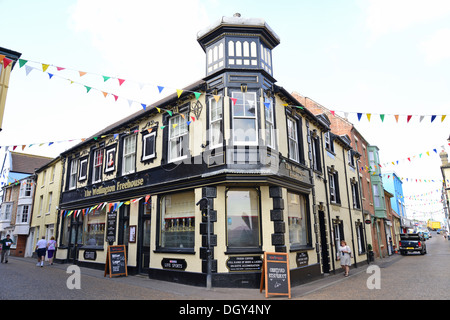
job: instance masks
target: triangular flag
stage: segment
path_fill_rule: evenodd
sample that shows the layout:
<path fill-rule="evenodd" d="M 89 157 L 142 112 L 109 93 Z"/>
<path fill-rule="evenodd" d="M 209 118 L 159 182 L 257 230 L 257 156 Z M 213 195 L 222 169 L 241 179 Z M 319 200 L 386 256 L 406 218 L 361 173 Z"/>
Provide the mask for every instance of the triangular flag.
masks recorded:
<path fill-rule="evenodd" d="M 6 58 L 4 58 L 3 61 L 3 66 L 5 70 L 6 68 L 13 60 Z"/>
<path fill-rule="evenodd" d="M 79 71 L 79 73 L 80 77 L 84 76 L 87 72 L 85 72 Z"/>
<path fill-rule="evenodd" d="M 213 95 L 214 99 L 215 99 L 216 103 L 218 103 L 221 97 L 222 96 L 217 95 Z"/>
<path fill-rule="evenodd" d="M 159 114 L 161 112 L 160 108 L 156 107 L 155 107 L 158 111 Z"/>
<path fill-rule="evenodd" d="M 166 109 L 167 113 L 169 113 L 170 116 L 172 116 L 172 111 L 168 110 L 167 111 Z"/>
<path fill-rule="evenodd" d="M 331 110 L 330 111 L 333 116 L 335 116 L 335 111 Z"/>
<path fill-rule="evenodd" d="M 178 98 L 180 98 L 181 94 L 182 94 L 183 90 L 179 89 L 175 90 L 177 91 Z"/>
<path fill-rule="evenodd" d="M 104 82 L 105 82 L 111 78 L 107 76 L 102 76 L 104 80 Z"/>
<path fill-rule="evenodd" d="M 432 115 L 431 118 L 431 123 L 435 120 L 436 116 L 437 115 Z"/>
<path fill-rule="evenodd" d="M 49 66 L 49 64 L 42 64 L 43 73 L 44 72 L 45 72 Z"/>
<path fill-rule="evenodd" d="M 196 98 L 197 101 L 201 95 L 202 94 L 198 92 L 194 92 L 194 94 Z"/>
<path fill-rule="evenodd" d="M 234 107 L 236 105 L 237 99 L 238 98 L 229 98 L 232 100 Z"/>
<path fill-rule="evenodd" d="M 34 68 L 31 67 L 27 65 L 25 67 L 27 77 L 29 74 Z"/>
<path fill-rule="evenodd" d="M 395 118 L 397 123 L 398 123 L 398 121 L 399 115 L 394 115 Z"/>
<path fill-rule="evenodd" d="M 63 67 L 56 67 L 58 72 L 59 71 L 65 70 L 65 68 Z"/>
<path fill-rule="evenodd" d="M 88 94 L 91 89 L 91 87 L 85 85 L 86 90 L 87 88 L 87 92 Z"/>
<path fill-rule="evenodd" d="M 423 122 L 422 121 L 424 117 L 425 116 L 420 116 L 419 122 Z"/>
<path fill-rule="evenodd" d="M 5 57 L 6 59 L 6 56 L 5 55 L 1 55 L 0 53 L 0 62 L 2 62 Z"/>
<path fill-rule="evenodd" d="M 102 92 L 105 98 L 107 97 L 108 93 L 103 91 Z"/>
<path fill-rule="evenodd" d="M 370 122 L 371 115 L 372 114 L 368 113 L 366 115 L 369 122 Z"/>
<path fill-rule="evenodd" d="M 141 106 L 142 106 L 145 111 L 146 109 L 146 105 L 142 103 L 141 102 Z"/>
<path fill-rule="evenodd" d="M 270 102 L 265 102 L 264 104 L 267 109 L 270 109 Z"/>
<path fill-rule="evenodd" d="M 159 86 L 157 86 L 159 91 L 160 94 L 164 88 L 165 87 Z"/>
<path fill-rule="evenodd" d="M 412 115 L 408 115 L 407 118 L 407 123 L 409 123 L 409 122 L 412 117 Z"/>
<path fill-rule="evenodd" d="M 358 120 L 359 122 L 362 116 L 362 113 L 357 113 Z"/>
<path fill-rule="evenodd" d="M 384 116 L 384 114 L 380 114 L 380 118 L 383 123 L 384 121 L 385 114 Z"/>
<path fill-rule="evenodd" d="M 441 122 L 443 122 L 446 117 L 446 115 L 442 115 Z"/>
<path fill-rule="evenodd" d="M 125 80 L 123 79 L 118 79 L 119 83 L 119 86 L 121 86 Z"/>
<path fill-rule="evenodd" d="M 48 72 L 49 78 L 50 80 L 53 76 L 53 74 L 49 73 Z"/>
<path fill-rule="evenodd" d="M 23 59 L 19 59 L 19 65 L 21 69 L 28 61 Z"/>
<path fill-rule="evenodd" d="M 192 121 L 196 122 L 195 121 L 195 117 L 193 116 L 191 116 Z"/>
<path fill-rule="evenodd" d="M 113 94 L 112 94 L 114 97 L 116 102 L 118 100 L 118 96 Z"/>

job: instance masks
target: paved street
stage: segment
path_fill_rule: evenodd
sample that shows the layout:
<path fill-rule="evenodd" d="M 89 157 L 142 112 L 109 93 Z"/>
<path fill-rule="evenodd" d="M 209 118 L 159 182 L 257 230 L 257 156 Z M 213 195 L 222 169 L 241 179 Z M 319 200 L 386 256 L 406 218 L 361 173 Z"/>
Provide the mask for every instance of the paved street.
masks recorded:
<path fill-rule="evenodd" d="M 287 297 L 272 297 L 266 299 L 264 293 L 260 293 L 258 289 L 239 289 L 215 288 L 210 291 L 205 289 L 149 279 L 144 276 L 134 276 L 111 278 L 103 276 L 103 271 L 86 268 L 81 268 L 80 289 L 69 289 L 66 282 L 74 274 L 66 272 L 69 265 L 56 264 L 52 266 L 37 267 L 34 259 L 10 257 L 9 264 L 0 264 L 0 300 L 12 299 L 29 300 L 39 299 L 48 300 L 213 300 L 287 300 Z M 427 242 L 428 254 L 424 255 L 417 254 L 405 256 L 397 255 L 378 260 L 370 267 L 376 269 L 379 275 L 380 289 L 368 289 L 367 284 L 369 277 L 375 277 L 376 273 L 367 273 L 367 266 L 351 269 L 349 278 L 345 278 L 341 274 L 331 275 L 310 283 L 292 288 L 292 299 L 311 300 L 353 300 L 357 299 L 366 300 L 386 299 L 390 300 L 407 299 L 417 300 L 424 299 L 449 299 L 450 271 L 450 242 L 439 235 L 435 235 Z"/>

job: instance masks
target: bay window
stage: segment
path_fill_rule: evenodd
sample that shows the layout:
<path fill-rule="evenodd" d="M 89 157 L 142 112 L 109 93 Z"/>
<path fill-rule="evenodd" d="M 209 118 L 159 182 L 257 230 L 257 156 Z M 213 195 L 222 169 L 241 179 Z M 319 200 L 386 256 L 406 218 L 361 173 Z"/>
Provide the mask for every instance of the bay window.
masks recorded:
<path fill-rule="evenodd" d="M 236 102 L 232 107 L 232 112 L 233 118 L 232 122 L 233 130 L 233 142 L 237 145 L 257 145 L 258 141 L 257 105 L 256 96 L 256 92 L 232 92 L 232 98 L 237 99 Z"/>

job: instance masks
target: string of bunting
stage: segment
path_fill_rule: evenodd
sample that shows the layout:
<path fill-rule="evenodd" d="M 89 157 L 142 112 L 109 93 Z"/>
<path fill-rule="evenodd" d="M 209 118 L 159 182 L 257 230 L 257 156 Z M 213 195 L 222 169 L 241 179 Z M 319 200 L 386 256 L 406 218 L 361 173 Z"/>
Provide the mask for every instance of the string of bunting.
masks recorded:
<path fill-rule="evenodd" d="M 410 123 L 411 119 L 414 117 L 419 119 L 419 124 L 420 122 L 421 124 L 425 117 L 430 117 L 431 122 L 429 123 L 433 123 L 438 116 L 439 116 L 441 120 L 441 123 L 446 119 L 447 115 L 443 114 L 425 114 L 421 115 L 415 114 L 392 114 L 384 113 L 386 114 L 373 113 L 351 112 L 346 111 L 330 110 L 330 111 L 334 116 L 336 112 L 338 112 L 344 114 L 344 117 L 347 119 L 349 114 L 356 114 L 359 122 L 360 121 L 364 113 L 369 123 L 371 121 L 372 117 L 372 115 L 378 115 L 382 123 L 384 122 L 386 116 L 392 116 L 396 119 L 395 120 L 397 124 L 399 121 L 400 116 L 403 117 L 401 118 L 406 117 L 406 123 Z"/>
<path fill-rule="evenodd" d="M 116 102 L 119 98 L 126 100 L 131 108 L 132 103 L 136 103 L 139 105 L 145 110 L 150 105 L 135 100 L 121 97 L 118 95 L 101 90 L 92 86 L 88 86 L 82 83 L 69 79 L 48 71 L 49 67 L 56 68 L 57 72 L 68 70 L 76 72 L 80 78 L 88 74 L 96 76 L 104 82 L 111 80 L 109 79 L 117 80 L 118 87 L 122 86 L 125 81 L 138 84 L 141 90 L 146 86 L 150 86 L 157 87 L 159 93 L 161 94 L 163 90 L 167 88 L 176 90 L 178 99 L 184 91 L 195 95 L 197 101 L 203 93 L 198 92 L 158 85 L 138 82 L 117 77 L 103 75 L 95 73 L 87 72 L 69 68 L 56 66 L 52 64 L 47 64 L 31 60 L 19 59 L 19 64 L 20 68 L 25 67 L 27 77 L 31 71 L 36 70 L 41 71 L 48 74 L 49 78 L 58 77 L 68 81 L 72 84 L 78 84 L 84 87 L 88 93 L 92 90 L 101 92 L 105 98 L 112 95 Z M 213 97 L 217 103 L 222 98 L 228 97 L 233 102 L 233 106 L 235 106 L 237 102 L 236 98 L 225 96 L 209 94 L 205 94 L 205 96 Z M 155 107 L 159 112 L 163 111 L 169 113 L 172 117 L 173 111 L 163 108 Z M 29 62 L 41 65 L 39 69 L 28 65 Z M 263 104 L 268 108 L 270 108 L 270 102 L 266 100 Z M 250 104 L 255 103 L 251 100 L 246 101 Z M 303 109 L 301 106 L 290 106 Z M 288 106 L 288 104 L 283 104 L 283 106 Z"/>
<path fill-rule="evenodd" d="M 61 217 L 68 217 L 72 215 L 77 218 L 81 213 L 83 217 L 90 214 L 94 214 L 96 211 L 100 211 L 106 208 L 108 212 L 112 211 L 116 211 L 118 209 L 123 205 L 129 205 L 133 203 L 139 202 L 143 197 L 132 199 L 133 200 L 114 202 L 103 202 L 93 206 L 81 209 L 73 210 L 61 210 Z M 150 195 L 145 195 L 145 204 L 147 204 L 150 197 Z"/>

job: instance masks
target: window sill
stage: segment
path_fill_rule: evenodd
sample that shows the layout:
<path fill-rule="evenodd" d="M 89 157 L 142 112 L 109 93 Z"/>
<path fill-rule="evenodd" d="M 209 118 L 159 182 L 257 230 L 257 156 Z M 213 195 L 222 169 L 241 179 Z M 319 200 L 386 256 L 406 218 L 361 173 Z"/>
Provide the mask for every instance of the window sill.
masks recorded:
<path fill-rule="evenodd" d="M 194 255 L 196 254 L 194 250 L 195 249 L 186 249 L 168 248 L 159 248 L 155 250 L 152 252 L 157 253 L 163 253 L 182 254 L 189 254 Z"/>
<path fill-rule="evenodd" d="M 223 253 L 227 255 L 240 254 L 264 254 L 264 251 L 260 248 L 228 248 L 226 252 Z"/>
<path fill-rule="evenodd" d="M 315 248 L 310 245 L 299 245 L 295 246 L 291 246 L 290 250 L 288 251 L 290 252 L 294 252 L 308 250 L 314 250 Z"/>

